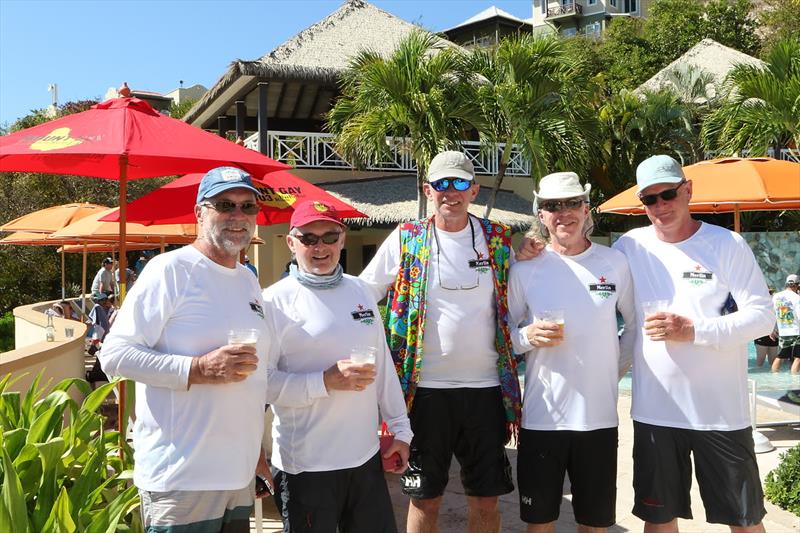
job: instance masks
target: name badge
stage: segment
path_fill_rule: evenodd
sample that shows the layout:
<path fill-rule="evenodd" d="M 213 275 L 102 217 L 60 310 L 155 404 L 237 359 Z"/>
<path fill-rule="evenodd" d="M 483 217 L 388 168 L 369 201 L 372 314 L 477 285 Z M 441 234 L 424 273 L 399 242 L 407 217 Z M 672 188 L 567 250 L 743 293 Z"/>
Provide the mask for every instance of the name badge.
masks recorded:
<path fill-rule="evenodd" d="M 490 266 L 490 260 L 487 258 L 480 259 L 473 259 L 468 261 L 469 267 L 473 269 L 480 268 L 485 268 Z"/>
<path fill-rule="evenodd" d="M 356 311 L 351 312 L 351 317 L 352 315 L 353 320 L 362 320 L 368 318 L 375 318 L 374 312 L 370 309 L 366 309 L 368 310 Z"/>
<path fill-rule="evenodd" d="M 616 292 L 616 284 L 612 283 L 598 283 L 596 284 L 589 284 L 589 290 L 593 292 Z"/>
<path fill-rule="evenodd" d="M 711 280 L 713 277 L 713 273 L 709 272 L 695 271 L 688 271 L 683 273 L 683 278 L 690 280 Z"/>

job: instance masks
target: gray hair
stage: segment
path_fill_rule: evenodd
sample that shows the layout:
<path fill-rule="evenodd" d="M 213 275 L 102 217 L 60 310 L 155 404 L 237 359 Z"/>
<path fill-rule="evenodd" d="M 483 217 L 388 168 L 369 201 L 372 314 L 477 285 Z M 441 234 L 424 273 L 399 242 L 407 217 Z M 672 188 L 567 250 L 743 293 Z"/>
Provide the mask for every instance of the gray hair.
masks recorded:
<path fill-rule="evenodd" d="M 533 238 L 537 237 L 547 242 L 550 242 L 550 234 L 548 228 L 542 222 L 539 217 L 539 208 L 538 204 L 539 198 L 535 196 L 532 209 L 533 219 L 531 227 L 525 235 L 526 237 Z M 584 223 L 583 235 L 587 240 L 592 235 L 595 225 L 593 220 L 591 207 L 588 194 L 580 195 L 589 207 L 588 215 Z"/>

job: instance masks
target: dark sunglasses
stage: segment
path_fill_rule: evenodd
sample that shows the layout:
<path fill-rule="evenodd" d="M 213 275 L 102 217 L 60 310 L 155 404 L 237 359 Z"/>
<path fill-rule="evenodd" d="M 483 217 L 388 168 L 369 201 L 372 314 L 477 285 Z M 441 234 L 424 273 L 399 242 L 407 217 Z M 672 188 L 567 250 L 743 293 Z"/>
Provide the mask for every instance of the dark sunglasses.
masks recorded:
<path fill-rule="evenodd" d="M 213 201 L 215 202 L 210 201 L 204 202 L 200 205 L 208 206 L 221 213 L 232 213 L 236 209 L 237 205 L 245 215 L 255 215 L 261 210 L 260 206 L 254 202 L 246 202 L 238 203 L 226 200 Z"/>
<path fill-rule="evenodd" d="M 312 233 L 301 234 L 297 233 L 289 234 L 297 239 L 305 246 L 312 246 L 317 244 L 321 240 L 323 244 L 332 245 L 338 241 L 342 232 L 328 232 L 320 236 Z"/>
<path fill-rule="evenodd" d="M 668 189 L 656 194 L 640 195 L 638 196 L 642 204 L 646 206 L 650 206 L 656 204 L 659 197 L 665 201 L 670 201 L 675 199 L 681 186 L 687 182 L 685 180 L 680 182 L 677 186 L 671 189 Z"/>
<path fill-rule="evenodd" d="M 545 211 L 552 212 L 558 212 L 565 209 L 570 209 L 568 210 L 576 209 L 582 206 L 585 200 L 577 198 L 578 199 L 556 200 L 550 200 L 544 201 L 539 204 L 539 208 Z"/>
<path fill-rule="evenodd" d="M 465 191 L 470 188 L 473 181 L 461 178 L 443 178 L 429 183 L 431 187 L 438 192 L 443 192 L 449 189 L 451 185 L 456 191 Z"/>

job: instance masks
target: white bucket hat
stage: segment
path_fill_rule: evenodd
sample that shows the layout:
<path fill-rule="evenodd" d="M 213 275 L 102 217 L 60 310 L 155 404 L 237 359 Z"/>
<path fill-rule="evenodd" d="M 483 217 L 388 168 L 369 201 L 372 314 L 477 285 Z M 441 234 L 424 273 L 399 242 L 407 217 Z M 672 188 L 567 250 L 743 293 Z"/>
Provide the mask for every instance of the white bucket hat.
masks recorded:
<path fill-rule="evenodd" d="M 578 175 L 573 172 L 558 172 L 546 175 L 539 181 L 539 191 L 534 191 L 534 196 L 538 199 L 546 200 L 571 198 L 581 196 L 588 196 L 592 186 L 588 182 L 585 186 L 581 186 Z"/>

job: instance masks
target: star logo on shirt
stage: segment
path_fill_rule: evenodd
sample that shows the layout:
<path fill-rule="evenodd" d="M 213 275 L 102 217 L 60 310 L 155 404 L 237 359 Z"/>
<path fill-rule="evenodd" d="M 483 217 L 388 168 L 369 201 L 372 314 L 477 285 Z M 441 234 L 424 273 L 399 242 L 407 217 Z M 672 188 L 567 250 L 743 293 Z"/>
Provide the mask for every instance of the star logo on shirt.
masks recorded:
<path fill-rule="evenodd" d="M 606 282 L 606 278 L 604 276 L 600 276 L 599 281 L 600 283 L 604 283 Z"/>
<path fill-rule="evenodd" d="M 364 306 L 360 304 L 358 304 L 357 307 L 358 310 L 360 311 L 364 310 Z"/>
<path fill-rule="evenodd" d="M 695 271 L 699 272 L 700 271 L 702 270 L 702 266 L 698 264 L 695 267 Z"/>

